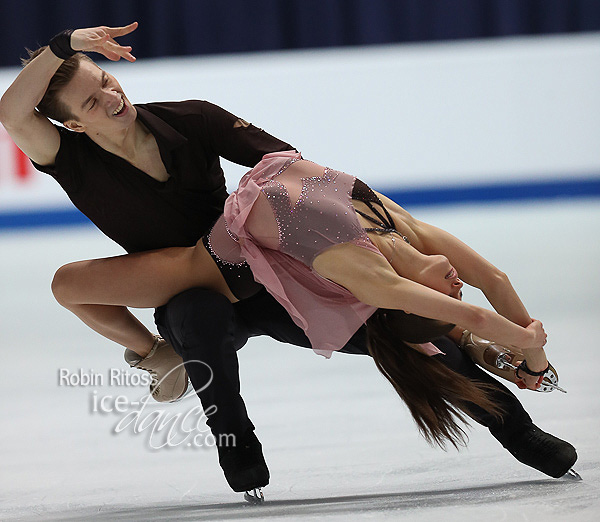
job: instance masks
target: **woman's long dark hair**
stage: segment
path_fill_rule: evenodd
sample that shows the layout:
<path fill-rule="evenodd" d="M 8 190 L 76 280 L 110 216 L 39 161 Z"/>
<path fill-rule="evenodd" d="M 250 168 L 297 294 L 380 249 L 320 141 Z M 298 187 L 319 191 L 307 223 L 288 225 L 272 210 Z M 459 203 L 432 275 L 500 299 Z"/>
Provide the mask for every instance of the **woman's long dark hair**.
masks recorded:
<path fill-rule="evenodd" d="M 436 444 L 445 449 L 447 440 L 457 447 L 466 444 L 466 434 L 459 422 L 468 425 L 464 412 L 469 410 L 470 402 L 499 417 L 503 412 L 490 398 L 491 386 L 480 382 L 473 381 L 449 369 L 434 357 L 428 356 L 416 350 L 406 343 L 425 343 L 440 337 L 449 332 L 455 326 L 449 324 L 396 310 L 378 309 L 367 322 L 368 347 L 377 367 L 390 382 L 408 407 L 421 433 L 430 444 Z"/>

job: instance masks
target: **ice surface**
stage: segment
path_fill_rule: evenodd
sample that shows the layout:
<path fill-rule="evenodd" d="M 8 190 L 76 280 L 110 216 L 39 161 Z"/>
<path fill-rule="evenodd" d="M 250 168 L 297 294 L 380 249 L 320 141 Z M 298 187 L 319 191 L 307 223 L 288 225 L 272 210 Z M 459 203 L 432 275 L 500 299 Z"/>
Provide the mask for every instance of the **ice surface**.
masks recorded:
<path fill-rule="evenodd" d="M 584 479 L 583 483 L 551 479 L 515 461 L 481 426 L 473 427 L 468 448 L 459 452 L 431 448 L 419 436 L 404 407 L 368 358 L 338 354 L 328 361 L 304 349 L 282 345 L 267 339 L 253 339 L 240 353 L 242 391 L 272 474 L 264 506 L 247 506 L 239 495 L 231 492 L 221 474 L 214 448 L 195 448 L 185 445 L 153 451 L 145 434 L 112 433 L 122 414 L 91 412 L 93 397 L 124 395 L 133 400 L 141 395 L 141 388 L 130 386 L 59 386 L 58 370 L 82 370 L 107 376 L 110 368 L 126 370 L 121 348 L 96 335 L 54 302 L 49 288 L 52 275 L 61 264 L 77 259 L 120 254 L 117 248 L 92 228 L 65 229 L 41 232 L 6 232 L 0 235 L 0 299 L 2 372 L 0 382 L 2 422 L 0 453 L 0 520 L 289 520 L 363 520 L 450 521 L 489 520 L 600 521 L 600 409 L 598 400 L 600 260 L 600 202 L 589 201 L 415 209 L 415 215 L 450 230 L 508 273 L 532 315 L 542 320 L 549 335 L 548 354 L 569 394 L 538 394 L 514 389 L 539 426 L 574 443 L 580 455 L 576 467 Z M 191 410 L 195 397 L 161 409 L 170 415 Z M 469 288 L 465 299 L 482 304 L 482 297 Z M 151 325 L 151 314 L 143 311 L 139 316 Z"/>

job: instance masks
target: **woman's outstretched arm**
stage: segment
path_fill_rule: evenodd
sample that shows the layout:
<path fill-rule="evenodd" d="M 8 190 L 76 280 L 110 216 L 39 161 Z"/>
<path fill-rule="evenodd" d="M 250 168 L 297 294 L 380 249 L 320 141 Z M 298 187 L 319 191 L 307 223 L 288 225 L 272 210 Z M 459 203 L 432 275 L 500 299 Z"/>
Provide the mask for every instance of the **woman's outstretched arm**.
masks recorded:
<path fill-rule="evenodd" d="M 439 228 L 416 219 L 384 195 L 378 194 L 388 209 L 395 213 L 401 213 L 404 220 L 409 219 L 411 225 L 418 237 L 418 249 L 424 254 L 432 255 L 439 254 L 445 255 L 457 271 L 462 281 L 481 290 L 488 301 L 497 312 L 511 321 L 522 326 L 526 327 L 532 320 L 517 293 L 514 289 L 507 275 L 467 245 L 451 234 Z"/>
<path fill-rule="evenodd" d="M 313 267 L 319 274 L 345 287 L 363 302 L 381 308 L 399 309 L 411 313 L 456 324 L 477 334 L 505 346 L 522 350 L 526 355 L 530 368 L 534 370 L 545 369 L 547 362 L 542 348 L 545 343 L 546 335 L 539 321 L 530 321 L 524 328 L 499 314 L 471 304 L 465 303 L 424 286 L 399 276 L 383 256 L 351 244 L 343 244 L 328 249 L 315 259 Z"/>
<path fill-rule="evenodd" d="M 464 243 L 446 231 L 416 219 L 401 207 L 383 195 L 378 195 L 394 216 L 408 223 L 415 234 L 414 241 L 420 252 L 430 255 L 443 254 L 457 270 L 461 279 L 468 284 L 481 290 L 490 304 L 499 314 L 520 326 L 527 327 L 533 321 L 506 274 L 500 270 Z M 543 350 L 536 350 L 527 355 L 528 364 L 531 369 L 542 370 L 547 366 L 547 360 Z M 528 375 L 521 375 L 525 384 L 531 388 L 535 388 L 536 378 Z"/>
<path fill-rule="evenodd" d="M 430 224 L 419 222 L 420 229 L 424 244 L 426 254 L 444 254 L 456 269 L 462 280 L 466 283 L 481 290 L 497 312 L 512 321 L 522 326 L 526 326 L 531 322 L 531 318 L 520 298 L 511 283 L 507 275 L 492 264 L 467 245 L 449 233 Z"/>

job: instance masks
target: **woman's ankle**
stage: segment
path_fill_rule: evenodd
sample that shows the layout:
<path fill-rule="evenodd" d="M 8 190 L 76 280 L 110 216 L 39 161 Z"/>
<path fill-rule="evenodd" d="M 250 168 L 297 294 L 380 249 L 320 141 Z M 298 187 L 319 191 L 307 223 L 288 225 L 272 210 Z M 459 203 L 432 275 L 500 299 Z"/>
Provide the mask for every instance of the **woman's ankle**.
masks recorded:
<path fill-rule="evenodd" d="M 147 357 L 149 355 L 157 341 L 157 336 L 151 335 L 150 339 L 146 339 L 135 344 L 136 345 L 129 346 L 129 349 L 133 351 L 139 355 L 142 359 Z"/>

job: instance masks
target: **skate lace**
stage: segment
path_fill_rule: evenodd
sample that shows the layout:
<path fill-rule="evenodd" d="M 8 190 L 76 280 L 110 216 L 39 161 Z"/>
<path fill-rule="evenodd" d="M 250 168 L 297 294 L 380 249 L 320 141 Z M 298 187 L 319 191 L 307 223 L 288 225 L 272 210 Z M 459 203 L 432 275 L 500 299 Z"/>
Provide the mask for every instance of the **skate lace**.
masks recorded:
<path fill-rule="evenodd" d="M 158 378 L 157 374 L 155 370 L 144 367 L 140 365 L 137 365 L 136 368 L 147 371 L 151 376 L 150 391 L 153 396 L 157 396 L 160 391 L 160 387 Z"/>

